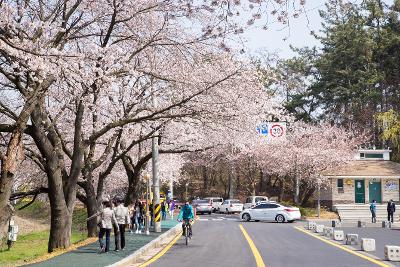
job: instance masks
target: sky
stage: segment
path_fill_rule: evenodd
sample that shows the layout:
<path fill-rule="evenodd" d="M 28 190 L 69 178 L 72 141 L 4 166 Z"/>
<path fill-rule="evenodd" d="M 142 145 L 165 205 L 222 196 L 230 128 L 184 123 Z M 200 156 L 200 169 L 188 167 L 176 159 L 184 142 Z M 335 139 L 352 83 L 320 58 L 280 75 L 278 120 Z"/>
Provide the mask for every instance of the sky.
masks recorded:
<path fill-rule="evenodd" d="M 307 0 L 305 6 L 307 16 L 303 14 L 299 17 L 290 19 L 290 29 L 279 23 L 272 23 L 268 24 L 268 30 L 264 30 L 260 25 L 254 27 L 246 31 L 245 32 L 243 37 L 246 39 L 245 44 L 246 50 L 252 55 L 256 55 L 263 51 L 274 52 L 278 54 L 282 58 L 289 58 L 295 55 L 290 49 L 290 45 L 297 47 L 312 46 L 320 44 L 310 33 L 312 31 L 317 32 L 322 28 L 318 10 L 320 9 L 324 9 L 324 0 Z"/>

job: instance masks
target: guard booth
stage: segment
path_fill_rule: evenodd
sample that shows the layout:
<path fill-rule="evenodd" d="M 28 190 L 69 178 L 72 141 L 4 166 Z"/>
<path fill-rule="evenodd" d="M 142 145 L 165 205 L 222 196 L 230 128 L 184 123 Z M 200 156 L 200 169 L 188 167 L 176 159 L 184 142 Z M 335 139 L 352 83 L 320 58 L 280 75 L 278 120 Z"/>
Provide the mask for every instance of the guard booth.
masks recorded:
<path fill-rule="evenodd" d="M 361 149 L 356 152 L 355 159 L 342 167 L 323 174 L 323 176 L 329 180 L 329 186 L 321 190 L 321 204 L 331 208 L 335 205 L 340 204 L 368 204 L 374 200 L 378 203 L 386 203 L 391 199 L 398 203 L 400 194 L 399 188 L 400 180 L 400 164 L 390 160 L 390 150 L 386 149 L 379 150 L 375 149 Z"/>

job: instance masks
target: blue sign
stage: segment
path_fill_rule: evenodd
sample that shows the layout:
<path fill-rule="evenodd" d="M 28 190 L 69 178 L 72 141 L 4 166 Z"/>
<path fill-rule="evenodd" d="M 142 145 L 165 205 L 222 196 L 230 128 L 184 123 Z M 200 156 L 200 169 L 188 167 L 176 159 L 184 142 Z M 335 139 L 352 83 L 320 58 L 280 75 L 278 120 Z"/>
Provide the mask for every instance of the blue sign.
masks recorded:
<path fill-rule="evenodd" d="M 259 134 L 264 135 L 268 135 L 269 132 L 268 127 L 268 123 L 264 123 L 262 124 L 256 128 L 256 130 Z"/>

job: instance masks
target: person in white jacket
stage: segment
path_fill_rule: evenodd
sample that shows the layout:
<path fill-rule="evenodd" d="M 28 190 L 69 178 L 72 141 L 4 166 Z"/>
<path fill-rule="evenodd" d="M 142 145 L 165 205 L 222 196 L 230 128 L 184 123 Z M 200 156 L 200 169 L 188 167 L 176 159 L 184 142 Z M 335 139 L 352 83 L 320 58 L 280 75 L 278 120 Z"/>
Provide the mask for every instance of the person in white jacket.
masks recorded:
<path fill-rule="evenodd" d="M 114 229 L 115 241 L 115 250 L 117 251 L 120 249 L 124 250 L 125 244 L 125 230 L 127 225 L 129 225 L 129 212 L 128 208 L 124 206 L 122 199 L 116 199 L 115 201 L 116 207 L 113 209 L 116 217 L 117 225 Z"/>
<path fill-rule="evenodd" d="M 111 205 L 109 201 L 103 201 L 103 209 L 97 213 L 89 217 L 87 220 L 90 220 L 95 218 L 99 218 L 98 226 L 100 227 L 99 235 L 100 253 L 107 252 L 109 251 L 110 243 L 110 234 L 114 224 L 118 229 L 118 226 L 114 212 L 111 208 Z M 105 234 L 106 236 L 106 242 L 104 245 L 103 238 Z"/>

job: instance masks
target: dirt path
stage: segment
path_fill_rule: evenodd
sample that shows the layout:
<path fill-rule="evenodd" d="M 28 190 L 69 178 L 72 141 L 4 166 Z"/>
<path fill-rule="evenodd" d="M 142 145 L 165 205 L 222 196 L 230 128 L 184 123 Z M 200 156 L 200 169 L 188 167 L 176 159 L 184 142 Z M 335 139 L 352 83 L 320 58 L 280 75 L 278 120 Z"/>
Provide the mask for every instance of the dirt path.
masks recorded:
<path fill-rule="evenodd" d="M 21 217 L 16 215 L 15 217 L 14 215 L 15 224 L 18 225 L 19 229 L 19 234 L 25 234 L 33 232 L 43 231 L 44 230 L 48 230 L 50 227 L 50 225 L 42 221 L 37 220 L 33 219 L 29 219 Z"/>

